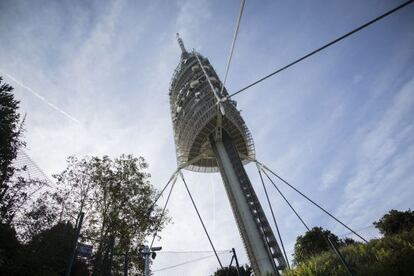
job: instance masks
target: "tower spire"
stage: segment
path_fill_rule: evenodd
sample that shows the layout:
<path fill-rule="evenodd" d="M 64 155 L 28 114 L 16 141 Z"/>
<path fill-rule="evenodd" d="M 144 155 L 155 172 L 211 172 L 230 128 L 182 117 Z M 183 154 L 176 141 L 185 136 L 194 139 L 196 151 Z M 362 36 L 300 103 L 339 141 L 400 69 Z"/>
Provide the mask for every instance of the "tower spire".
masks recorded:
<path fill-rule="evenodd" d="M 184 46 L 183 40 L 181 38 L 179 34 L 180 33 L 176 33 L 176 37 L 179 45 L 183 54 L 186 54 L 187 52 Z"/>

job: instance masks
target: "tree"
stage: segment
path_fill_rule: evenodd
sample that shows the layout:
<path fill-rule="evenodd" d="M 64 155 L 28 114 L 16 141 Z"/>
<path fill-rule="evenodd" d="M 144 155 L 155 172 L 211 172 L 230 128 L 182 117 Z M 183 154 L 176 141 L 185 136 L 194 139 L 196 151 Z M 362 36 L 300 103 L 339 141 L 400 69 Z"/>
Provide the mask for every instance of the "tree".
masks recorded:
<path fill-rule="evenodd" d="M 26 244 L 21 244 L 17 238 L 16 232 L 13 226 L 5 224 L 0 224 L 0 275 L 63 275 L 66 265 L 72 244 L 74 231 L 73 226 L 69 223 L 59 223 L 51 227 L 45 229 L 34 235 L 30 241 Z M 72 275 L 89 275 L 87 264 L 82 260 L 76 260 L 73 267 Z"/>
<path fill-rule="evenodd" d="M 0 275 L 14 275 L 18 274 L 17 271 L 18 266 L 16 261 L 20 259 L 19 257 L 22 247 L 17 238 L 16 232 L 13 226 L 5 224 L 0 224 Z"/>
<path fill-rule="evenodd" d="M 409 210 L 407 211 L 399 211 L 392 209 L 379 220 L 373 223 L 376 228 L 385 236 L 393 235 L 398 234 L 405 231 L 409 231 L 414 228 L 414 211 Z"/>
<path fill-rule="evenodd" d="M 65 270 L 72 247 L 74 232 L 74 228 L 71 223 L 65 223 L 61 222 L 33 236 L 32 240 L 25 246 L 25 251 L 26 257 L 21 269 L 21 275 L 64 275 Z M 88 269 L 86 264 L 81 259 L 76 259 L 72 271 L 72 275 L 88 275 Z"/>
<path fill-rule="evenodd" d="M 21 140 L 22 130 L 20 119 L 20 114 L 18 113 L 19 103 L 14 97 L 12 93 L 13 87 L 5 83 L 2 84 L 2 77 L 0 77 L 0 150 L 0 202 L 4 195 L 4 191 L 8 190 L 4 187 L 11 177 L 13 176 L 15 169 L 12 165 L 13 160 L 16 158 L 18 150 L 25 143 Z"/>
<path fill-rule="evenodd" d="M 294 246 L 294 255 L 293 253 L 295 263 L 300 263 L 312 257 L 320 254 L 325 251 L 332 250 L 330 246 L 326 239 L 329 238 L 338 247 L 343 245 L 343 241 L 339 239 L 339 237 L 329 231 L 324 229 L 320 227 L 315 227 L 308 231 L 302 236 L 297 236 L 296 242 Z"/>
<path fill-rule="evenodd" d="M 412 265 L 414 258 L 414 228 L 411 231 L 393 235 L 385 236 L 383 238 L 370 240 L 368 243 L 357 243 L 341 247 L 341 252 L 351 269 L 357 275 L 363 276 L 368 275 L 388 276 L 390 275 L 409 276 L 413 275 Z M 311 258 L 301 263 L 289 270 L 285 271 L 284 275 L 289 276 L 318 275 L 330 275 L 345 276 L 349 274 L 333 251 L 328 251 Z"/>
<path fill-rule="evenodd" d="M 54 194 L 54 198 L 59 206 L 59 221 L 70 221 L 77 218 L 79 213 L 85 210 L 89 210 L 93 211 L 88 216 L 94 216 L 96 212 L 93 212 L 94 197 L 94 189 L 95 189 L 92 177 L 95 169 L 92 163 L 93 158 L 85 158 L 80 160 L 74 156 L 67 157 L 67 168 L 59 174 L 53 175 L 57 182 L 57 188 Z"/>
<path fill-rule="evenodd" d="M 11 224 L 19 206 L 25 203 L 27 199 L 27 190 L 33 183 L 20 176 L 15 176 L 15 172 L 23 171 L 27 168 L 16 168 L 12 162 L 16 159 L 19 148 L 26 145 L 21 139 L 23 129 L 22 127 L 24 119 L 20 123 L 20 114 L 18 113 L 19 101 L 15 100 L 12 92 L 14 88 L 7 84 L 2 84 L 2 79 L 0 76 L 0 163 L 0 223 L 4 223 Z"/>
<path fill-rule="evenodd" d="M 342 240 L 344 246 L 349 245 L 357 244 L 361 243 L 351 238 L 346 237 L 346 238 Z"/>
<path fill-rule="evenodd" d="M 237 268 L 234 266 L 228 266 L 230 267 L 226 267 L 218 269 L 214 274 L 214 276 L 238 276 Z M 240 276 L 248 276 L 252 275 L 252 269 L 247 265 L 239 267 Z"/>
<path fill-rule="evenodd" d="M 338 241 L 341 247 L 341 253 L 352 271 L 359 275 L 412 275 L 412 261 L 414 258 L 414 239 L 413 212 L 410 210 L 403 212 L 401 211 L 391 210 L 378 221 L 373 223 L 385 236 L 381 238 L 371 240 L 367 243 L 361 243 L 347 238 Z M 310 275 L 347 275 L 349 274 L 333 251 L 321 248 L 320 252 L 309 253 L 309 248 L 306 254 L 299 255 L 304 252 L 298 250 L 298 248 L 311 247 L 318 247 L 317 243 L 322 242 L 321 236 L 321 232 L 328 231 L 321 228 L 313 228 L 311 232 L 320 232 L 317 234 L 313 233 L 311 239 L 308 231 L 303 237 L 299 236 L 295 246 L 295 261 L 298 256 L 306 255 L 305 258 L 300 259 L 292 269 L 284 273 L 289 276 Z M 312 241 L 305 243 L 304 237 L 307 237 Z M 321 241 L 315 243 L 316 239 Z"/>
<path fill-rule="evenodd" d="M 2 80 L 0 76 L 0 223 L 4 223 L 10 225 L 14 224 L 18 232 L 18 237 L 22 238 L 21 226 L 29 227 L 29 225 L 24 225 L 22 218 L 25 217 L 25 213 L 33 211 L 27 209 L 32 195 L 40 190 L 46 183 L 42 180 L 28 177 L 25 174 L 27 166 L 20 167 L 16 166 L 14 162 L 17 158 L 18 152 L 22 147 L 25 147 L 25 143 L 22 139 L 24 119 L 20 120 L 20 114 L 18 113 L 19 103 L 14 97 L 12 93 L 13 87 L 7 84 L 1 84 Z M 42 195 L 38 198 L 43 198 L 46 196 Z M 15 222 L 17 216 L 19 221 Z"/>
<path fill-rule="evenodd" d="M 145 171 L 148 165 L 142 157 L 136 158 L 131 155 L 122 155 L 118 158 L 112 159 L 107 156 L 101 157 L 91 157 L 80 159 L 73 157 L 68 158 L 68 167 L 61 173 L 54 176 L 59 186 L 58 193 L 61 197 L 60 202 L 60 212 L 59 217 L 63 220 L 73 221 L 81 210 L 85 212 L 84 222 L 81 233 L 83 241 L 94 243 L 93 270 L 93 275 L 100 275 L 119 274 L 123 272 L 125 255 L 128 257 L 130 271 L 140 271 L 142 260 L 133 256 L 128 256 L 128 252 L 134 252 L 139 244 L 143 243 L 146 237 L 156 229 L 161 229 L 168 219 L 161 217 L 161 209 L 153 205 L 157 192 L 149 182 L 150 175 Z"/>
<path fill-rule="evenodd" d="M 47 191 L 41 194 L 38 198 L 26 207 L 19 218 L 19 221 L 15 223 L 19 229 L 19 237 L 21 241 L 27 242 L 33 239 L 37 235 L 46 230 L 50 228 L 51 225 L 55 225 L 58 221 L 58 212 L 56 198 L 57 194 Z"/>

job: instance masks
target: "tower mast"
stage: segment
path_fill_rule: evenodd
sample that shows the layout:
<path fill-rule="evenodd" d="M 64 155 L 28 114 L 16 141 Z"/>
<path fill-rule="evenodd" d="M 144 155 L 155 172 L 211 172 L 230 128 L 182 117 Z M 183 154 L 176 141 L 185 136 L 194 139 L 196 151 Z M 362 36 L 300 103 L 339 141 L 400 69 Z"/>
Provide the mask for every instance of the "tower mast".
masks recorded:
<path fill-rule="evenodd" d="M 183 53 L 187 53 L 187 52 L 184 45 L 183 41 L 179 35 L 179 33 L 176 33 L 176 37 L 179 45 L 182 52 Z"/>

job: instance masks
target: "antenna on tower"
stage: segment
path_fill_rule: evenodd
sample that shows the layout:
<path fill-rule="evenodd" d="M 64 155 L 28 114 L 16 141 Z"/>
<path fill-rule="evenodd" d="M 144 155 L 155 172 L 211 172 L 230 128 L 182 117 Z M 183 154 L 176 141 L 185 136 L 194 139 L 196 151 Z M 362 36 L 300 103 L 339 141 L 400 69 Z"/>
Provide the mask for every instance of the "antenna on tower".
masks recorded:
<path fill-rule="evenodd" d="M 176 37 L 179 45 L 183 54 L 185 53 L 186 54 L 187 52 L 184 45 L 183 41 L 180 36 L 179 33 L 176 33 Z"/>

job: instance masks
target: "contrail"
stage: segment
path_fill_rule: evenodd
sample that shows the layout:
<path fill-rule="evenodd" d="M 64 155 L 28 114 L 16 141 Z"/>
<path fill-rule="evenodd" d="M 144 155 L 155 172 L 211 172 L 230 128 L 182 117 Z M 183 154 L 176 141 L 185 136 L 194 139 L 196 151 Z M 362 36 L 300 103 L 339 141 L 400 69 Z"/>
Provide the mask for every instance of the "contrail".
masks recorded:
<path fill-rule="evenodd" d="M 55 110 L 59 112 L 68 118 L 76 123 L 80 124 L 80 121 L 71 115 L 67 113 L 52 103 L 29 87 L 20 82 L 10 75 L 6 73 L 2 73 L 17 84 L 31 93 L 46 104 L 48 105 Z"/>

